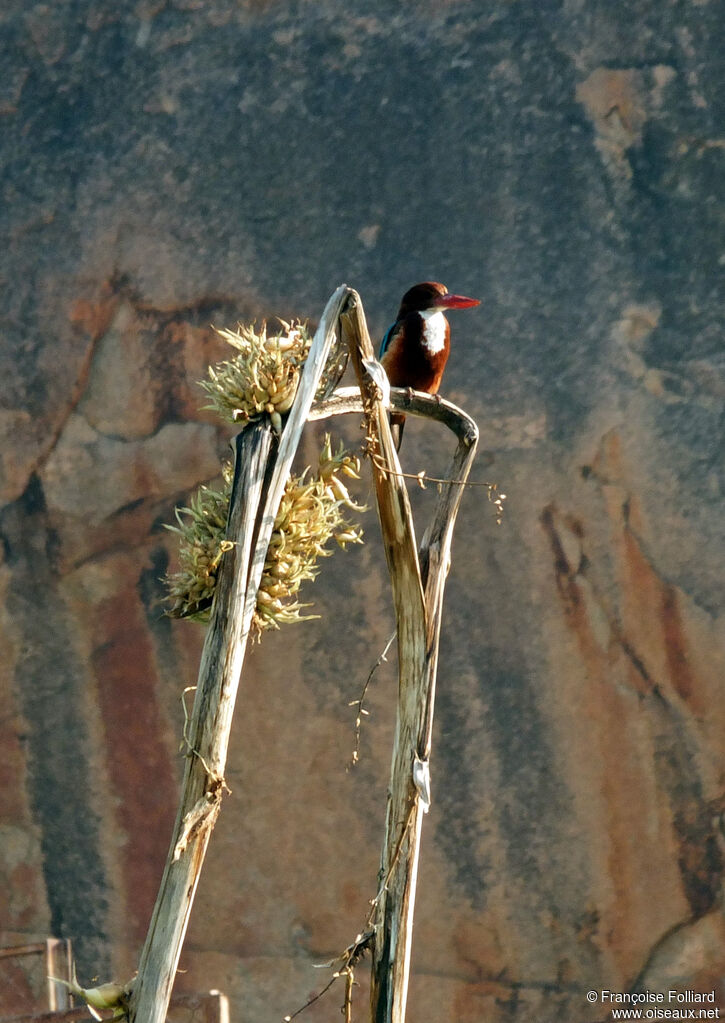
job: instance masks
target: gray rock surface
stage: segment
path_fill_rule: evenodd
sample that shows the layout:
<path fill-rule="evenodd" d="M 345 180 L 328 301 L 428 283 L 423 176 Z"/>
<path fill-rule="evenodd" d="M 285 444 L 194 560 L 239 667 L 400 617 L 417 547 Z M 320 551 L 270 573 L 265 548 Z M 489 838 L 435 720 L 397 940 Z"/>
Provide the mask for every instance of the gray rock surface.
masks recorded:
<path fill-rule="evenodd" d="M 6 943 L 51 932 L 75 939 L 85 977 L 133 972 L 166 852 L 180 772 L 181 690 L 195 680 L 201 632 L 159 616 L 160 583 L 174 546 L 160 526 L 196 484 L 214 477 L 228 436 L 203 412 L 195 381 L 222 351 L 209 326 L 277 315 L 315 317 L 342 280 L 361 291 L 372 332 L 381 335 L 408 285 L 431 278 L 484 300 L 481 309 L 452 317 L 454 346 L 443 390 L 479 421 L 483 446 L 473 476 L 496 480 L 509 499 L 501 528 L 480 490 L 466 495 L 457 531 L 442 645 L 432 807 L 423 846 L 409 1017 L 419 1022 L 595 1023 L 607 1009 L 585 1001 L 588 988 L 714 989 L 724 973 L 725 937 L 721 916 L 725 643 L 723 639 L 723 192 L 725 180 L 723 6 L 718 0 L 597 4 L 591 0 L 331 4 L 250 0 L 30 3 L 7 0 L 0 11 L 0 285 L 0 480 L 4 782 L 0 787 L 0 938 Z M 185 990 L 224 989 L 238 1023 L 283 1017 L 322 984 L 312 967 L 354 939 L 375 889 L 395 691 L 391 668 L 374 686 L 359 770 L 348 775 L 352 701 L 391 629 L 387 583 L 371 515 L 366 548 L 329 560 L 310 595 L 323 619 L 267 638 L 249 660 L 232 747 L 228 796 L 210 850 L 178 982 Z M 445 464 L 436 428 L 415 423 L 406 431 L 405 464 L 413 471 Z M 21 996 L 2 991 L 0 1008 L 17 1009 Z M 338 1012 L 327 998 L 307 1018 Z"/>

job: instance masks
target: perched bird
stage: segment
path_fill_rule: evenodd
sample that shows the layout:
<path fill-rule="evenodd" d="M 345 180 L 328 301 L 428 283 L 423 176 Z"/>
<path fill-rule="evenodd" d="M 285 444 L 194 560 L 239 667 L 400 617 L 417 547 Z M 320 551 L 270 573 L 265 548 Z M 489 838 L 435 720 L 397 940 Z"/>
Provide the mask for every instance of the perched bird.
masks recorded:
<path fill-rule="evenodd" d="M 392 387 L 404 387 L 437 395 L 450 350 L 450 328 L 444 313 L 450 309 L 466 308 L 480 305 L 479 300 L 449 293 L 445 286 L 437 282 L 423 282 L 409 289 L 404 295 L 395 321 L 385 334 L 380 347 L 379 357 Z M 390 418 L 396 450 L 400 449 L 405 419 L 403 414 L 394 412 Z"/>

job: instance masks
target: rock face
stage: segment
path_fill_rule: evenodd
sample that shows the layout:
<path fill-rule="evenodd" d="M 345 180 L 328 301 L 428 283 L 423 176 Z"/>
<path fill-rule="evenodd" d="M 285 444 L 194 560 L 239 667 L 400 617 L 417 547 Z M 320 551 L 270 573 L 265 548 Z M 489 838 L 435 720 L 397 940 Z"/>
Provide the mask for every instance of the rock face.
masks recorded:
<path fill-rule="evenodd" d="M 134 972 L 167 850 L 181 769 L 182 690 L 195 682 L 202 630 L 161 616 L 161 579 L 175 546 L 162 526 L 198 483 L 214 478 L 229 435 L 198 409 L 204 365 L 225 355 L 209 326 L 277 315 L 315 317 L 343 279 L 361 291 L 372 331 L 380 337 L 407 286 L 431 278 L 484 300 L 481 310 L 452 317 L 454 348 L 443 390 L 479 421 L 483 445 L 473 476 L 497 481 L 509 499 L 501 528 L 480 489 L 467 493 L 459 520 L 441 649 L 432 808 L 424 829 L 409 1014 L 418 1023 L 595 1023 L 610 1006 L 587 1002 L 587 990 L 714 991 L 725 968 L 722 915 L 725 701 L 723 481 L 723 104 L 722 9 L 717 3 L 534 2 L 290 4 L 263 2 L 34 4 L 11 0 L 0 10 L 3 324 L 1 343 L 2 647 L 0 938 L 13 945 L 51 933 L 75 939 L 82 981 Z M 322 619 L 266 638 L 247 660 L 233 736 L 224 808 L 212 841 L 182 960 L 179 989 L 226 991 L 236 1023 L 279 1018 L 298 1009 L 327 979 L 311 965 L 332 958 L 359 933 L 376 886 L 396 682 L 389 666 L 373 685 L 359 768 L 348 773 L 354 701 L 392 626 L 386 576 L 372 514 L 365 549 L 330 559 L 309 595 Z M 431 425 L 409 424 L 403 451 L 406 469 L 435 471 L 447 440 Z M 24 1008 L 29 996 L 20 975 L 1 994 L 0 1009 Z M 309 1021 L 336 1016 L 341 991 L 308 1010 Z M 320 430 L 311 430 L 304 453 L 311 461 Z M 415 494 L 422 527 L 431 502 Z M 340 428 L 356 443 L 357 423 Z"/>

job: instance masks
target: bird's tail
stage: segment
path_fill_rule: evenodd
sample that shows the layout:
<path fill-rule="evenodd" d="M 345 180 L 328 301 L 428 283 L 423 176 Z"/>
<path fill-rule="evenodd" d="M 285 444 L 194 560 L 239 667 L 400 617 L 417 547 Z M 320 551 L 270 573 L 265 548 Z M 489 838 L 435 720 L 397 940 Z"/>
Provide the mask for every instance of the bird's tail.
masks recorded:
<path fill-rule="evenodd" d="M 405 415 L 398 413 L 390 413 L 390 424 L 393 441 L 397 452 L 399 452 L 402 444 L 402 437 L 405 424 Z"/>

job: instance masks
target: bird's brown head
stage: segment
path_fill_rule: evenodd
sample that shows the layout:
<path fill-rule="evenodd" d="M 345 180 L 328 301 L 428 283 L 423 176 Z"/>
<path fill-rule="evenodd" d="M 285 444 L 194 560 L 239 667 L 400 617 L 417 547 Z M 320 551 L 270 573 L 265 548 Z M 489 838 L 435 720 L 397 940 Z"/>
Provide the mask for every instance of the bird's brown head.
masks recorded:
<path fill-rule="evenodd" d="M 437 282 L 422 282 L 409 289 L 403 296 L 397 318 L 399 320 L 404 318 L 412 312 L 421 312 L 429 310 L 443 310 L 472 307 L 479 305 L 481 301 L 460 295 L 450 293 L 444 284 Z"/>

